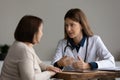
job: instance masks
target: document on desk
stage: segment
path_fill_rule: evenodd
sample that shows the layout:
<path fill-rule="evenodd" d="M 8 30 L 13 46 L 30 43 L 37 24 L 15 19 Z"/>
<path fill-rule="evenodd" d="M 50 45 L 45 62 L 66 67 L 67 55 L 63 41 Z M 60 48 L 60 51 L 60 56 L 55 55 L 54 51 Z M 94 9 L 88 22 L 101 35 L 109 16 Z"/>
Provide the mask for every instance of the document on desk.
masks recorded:
<path fill-rule="evenodd" d="M 63 72 L 72 72 L 85 73 L 91 72 L 102 71 L 120 71 L 120 67 L 113 67 L 115 68 L 111 67 L 113 68 L 110 67 L 108 68 L 104 68 L 92 70 L 88 69 L 89 70 L 68 70 L 70 71 L 66 70 L 63 70 Z"/>
<path fill-rule="evenodd" d="M 111 67 L 109 68 L 102 68 L 97 70 L 108 71 L 120 71 L 120 67 L 116 67 L 112 68 Z"/>

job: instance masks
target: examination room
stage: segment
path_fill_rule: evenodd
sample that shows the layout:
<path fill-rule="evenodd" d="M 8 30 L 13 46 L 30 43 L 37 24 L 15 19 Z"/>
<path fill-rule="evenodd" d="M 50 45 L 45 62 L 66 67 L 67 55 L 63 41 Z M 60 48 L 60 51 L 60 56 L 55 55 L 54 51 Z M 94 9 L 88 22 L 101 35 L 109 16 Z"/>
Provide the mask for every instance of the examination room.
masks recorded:
<path fill-rule="evenodd" d="M 120 0 L 0 0 L 0 80 L 120 80 Z"/>

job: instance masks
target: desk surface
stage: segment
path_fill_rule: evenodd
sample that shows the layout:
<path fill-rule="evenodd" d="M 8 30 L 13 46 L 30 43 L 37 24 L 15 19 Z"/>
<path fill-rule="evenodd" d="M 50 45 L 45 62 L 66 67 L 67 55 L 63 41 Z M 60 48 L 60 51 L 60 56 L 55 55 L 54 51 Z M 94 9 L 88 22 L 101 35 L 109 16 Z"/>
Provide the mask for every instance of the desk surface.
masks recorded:
<path fill-rule="evenodd" d="M 120 71 L 99 71 L 95 70 L 97 71 L 84 72 L 80 72 L 68 71 L 69 72 L 66 71 L 60 72 L 55 75 L 55 79 L 56 78 L 67 80 L 83 80 L 90 79 L 103 78 L 107 78 L 105 79 L 112 78 L 120 78 Z"/>

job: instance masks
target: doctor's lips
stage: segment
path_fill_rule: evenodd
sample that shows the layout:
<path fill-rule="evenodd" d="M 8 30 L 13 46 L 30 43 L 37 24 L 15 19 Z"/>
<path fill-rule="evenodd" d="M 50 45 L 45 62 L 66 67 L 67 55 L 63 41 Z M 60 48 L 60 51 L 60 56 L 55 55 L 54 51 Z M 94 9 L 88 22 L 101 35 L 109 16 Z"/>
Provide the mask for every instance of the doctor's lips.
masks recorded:
<path fill-rule="evenodd" d="M 69 32 L 68 35 L 72 35 L 74 34 Z"/>

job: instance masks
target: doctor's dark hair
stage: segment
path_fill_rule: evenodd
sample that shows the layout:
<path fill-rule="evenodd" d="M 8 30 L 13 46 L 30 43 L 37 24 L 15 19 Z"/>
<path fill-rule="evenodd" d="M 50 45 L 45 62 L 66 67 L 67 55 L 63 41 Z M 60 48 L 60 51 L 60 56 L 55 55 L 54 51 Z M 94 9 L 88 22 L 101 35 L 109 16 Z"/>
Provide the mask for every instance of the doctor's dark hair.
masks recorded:
<path fill-rule="evenodd" d="M 29 42 L 34 44 L 33 40 L 34 36 L 34 34 L 38 32 L 40 26 L 43 22 L 44 21 L 40 18 L 35 16 L 30 15 L 27 15 L 23 16 L 18 24 L 16 29 L 14 33 L 14 36 L 15 40 L 23 42 Z"/>
<path fill-rule="evenodd" d="M 64 19 L 65 21 L 67 17 L 68 18 L 74 21 L 79 22 L 82 28 L 83 33 L 87 36 L 90 37 L 88 36 L 93 36 L 93 34 L 92 30 L 91 30 L 86 17 L 83 11 L 77 8 L 73 8 L 75 9 L 70 9 L 65 15 Z M 69 37 L 68 36 L 66 32 L 65 25 L 64 28 L 64 37 L 65 39 Z"/>

